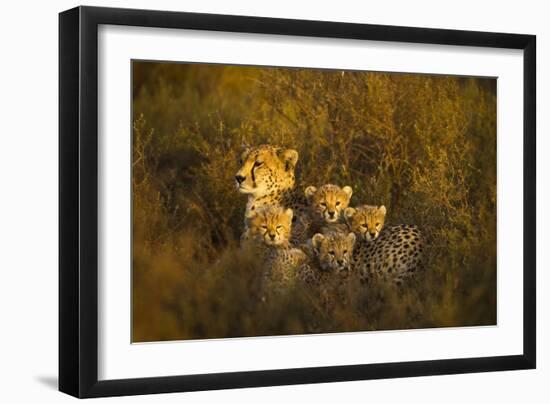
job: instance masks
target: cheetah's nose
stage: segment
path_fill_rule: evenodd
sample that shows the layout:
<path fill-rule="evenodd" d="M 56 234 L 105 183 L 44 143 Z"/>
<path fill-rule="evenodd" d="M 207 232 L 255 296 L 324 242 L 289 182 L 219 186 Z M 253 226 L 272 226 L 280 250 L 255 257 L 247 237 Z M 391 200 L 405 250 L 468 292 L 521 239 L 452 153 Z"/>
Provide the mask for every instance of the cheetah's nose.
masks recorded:
<path fill-rule="evenodd" d="M 273 240 L 275 239 L 276 235 L 274 234 L 269 234 L 270 239 Z"/>
<path fill-rule="evenodd" d="M 240 184 L 246 179 L 245 177 L 240 175 L 236 175 L 235 178 L 238 184 Z"/>
<path fill-rule="evenodd" d="M 329 211 L 328 213 L 331 218 L 333 218 L 335 214 L 335 212 L 333 211 Z"/>
<path fill-rule="evenodd" d="M 374 237 L 376 236 L 376 232 L 370 232 L 371 237 L 375 238 Z"/>
<path fill-rule="evenodd" d="M 343 260 L 337 260 L 337 262 L 339 266 L 343 266 L 344 262 Z"/>

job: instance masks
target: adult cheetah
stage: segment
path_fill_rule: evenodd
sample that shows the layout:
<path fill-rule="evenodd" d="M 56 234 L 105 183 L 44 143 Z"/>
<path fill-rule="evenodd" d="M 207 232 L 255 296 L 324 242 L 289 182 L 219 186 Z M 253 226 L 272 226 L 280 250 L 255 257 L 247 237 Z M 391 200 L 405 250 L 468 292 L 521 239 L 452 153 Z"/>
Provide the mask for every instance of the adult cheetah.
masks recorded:
<path fill-rule="evenodd" d="M 250 216 L 252 212 L 263 206 L 270 205 L 279 205 L 293 210 L 293 226 L 291 238 L 294 244 L 306 241 L 309 224 L 309 219 L 307 213 L 307 202 L 304 195 L 295 188 L 295 169 L 298 159 L 298 151 L 291 149 L 287 149 L 270 145 L 262 145 L 254 147 L 247 148 L 241 153 L 240 168 L 235 176 L 236 185 L 239 192 L 248 195 L 248 199 L 244 218 Z"/>

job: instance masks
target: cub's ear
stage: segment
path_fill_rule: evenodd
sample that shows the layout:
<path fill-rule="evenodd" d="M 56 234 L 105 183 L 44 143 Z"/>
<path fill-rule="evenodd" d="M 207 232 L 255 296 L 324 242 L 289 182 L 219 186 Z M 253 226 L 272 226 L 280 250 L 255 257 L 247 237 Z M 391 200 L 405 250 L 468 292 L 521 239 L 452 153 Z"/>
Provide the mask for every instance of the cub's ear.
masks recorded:
<path fill-rule="evenodd" d="M 285 210 L 284 213 L 289 219 L 290 220 L 292 220 L 293 216 L 293 210 L 289 208 Z"/>
<path fill-rule="evenodd" d="M 350 232 L 346 237 L 347 240 L 353 245 L 355 244 L 356 238 L 355 234 L 352 232 Z"/>
<path fill-rule="evenodd" d="M 289 171 L 294 169 L 298 160 L 298 153 L 296 150 L 292 149 L 286 149 L 282 152 L 281 157 L 282 159 L 285 164 L 285 168 L 288 172 Z"/>
<path fill-rule="evenodd" d="M 381 205 L 378 209 L 380 213 L 383 213 L 381 214 L 386 215 L 386 207 L 383 205 Z"/>
<path fill-rule="evenodd" d="M 252 221 L 258 214 L 256 210 L 248 210 L 250 211 L 245 212 L 245 223 L 247 227 L 250 226 L 250 225 Z"/>
<path fill-rule="evenodd" d="M 312 196 L 316 193 L 317 189 L 315 186 L 308 186 L 305 190 L 304 192 L 307 200 L 309 202 Z"/>
<path fill-rule="evenodd" d="M 312 238 L 311 241 L 314 249 L 318 250 L 319 249 L 321 244 L 325 237 L 324 235 L 320 233 L 316 233 Z"/>
<path fill-rule="evenodd" d="M 348 186 L 344 186 L 342 189 L 344 192 L 348 197 L 348 198 L 352 198 L 351 197 L 353 193 L 352 187 Z"/>
<path fill-rule="evenodd" d="M 352 219 L 356 212 L 356 209 L 351 207 L 349 207 L 344 210 L 344 215 L 346 219 Z"/>

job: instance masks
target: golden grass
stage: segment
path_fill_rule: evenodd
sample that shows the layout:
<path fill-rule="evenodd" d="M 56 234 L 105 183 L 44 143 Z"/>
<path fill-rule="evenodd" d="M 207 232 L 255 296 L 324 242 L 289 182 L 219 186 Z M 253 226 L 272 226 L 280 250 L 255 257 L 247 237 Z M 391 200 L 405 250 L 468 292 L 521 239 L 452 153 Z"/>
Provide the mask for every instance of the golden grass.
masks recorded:
<path fill-rule="evenodd" d="M 152 63 L 134 61 L 133 216 L 133 341 L 148 341 L 266 335 L 496 324 L 496 80 L 422 75 Z M 348 303 L 324 307 L 318 292 L 297 285 L 284 290 L 267 291 L 267 301 L 260 300 L 258 268 L 251 253 L 237 249 L 246 198 L 235 191 L 233 176 L 238 168 L 238 157 L 242 144 L 270 143 L 295 148 L 300 155 L 296 173 L 301 187 L 331 183 L 353 186 L 352 204 L 385 204 L 388 209 L 387 224 L 407 223 L 420 225 L 431 242 L 425 274 L 401 291 L 380 284 L 350 288 Z"/>

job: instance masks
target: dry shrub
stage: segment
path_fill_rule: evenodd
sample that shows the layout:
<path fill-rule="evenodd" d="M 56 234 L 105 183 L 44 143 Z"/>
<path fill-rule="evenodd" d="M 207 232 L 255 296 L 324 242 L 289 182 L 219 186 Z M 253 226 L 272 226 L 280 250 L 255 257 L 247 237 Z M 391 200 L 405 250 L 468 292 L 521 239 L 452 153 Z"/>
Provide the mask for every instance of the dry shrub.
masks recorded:
<path fill-rule="evenodd" d="M 144 341 L 223 337 L 496 324 L 496 82 L 490 79 L 401 74 L 134 62 L 133 202 L 133 341 Z M 388 209 L 388 223 L 407 223 L 420 225 L 430 241 L 425 274 L 401 290 L 376 283 L 367 287 L 351 284 L 346 302 L 324 307 L 318 292 L 296 285 L 283 291 L 260 291 L 257 266 L 252 253 L 238 249 L 246 197 L 236 192 L 233 180 L 242 144 L 270 143 L 295 148 L 300 154 L 297 170 L 300 187 L 330 183 L 353 186 L 352 204 L 385 204 Z"/>

